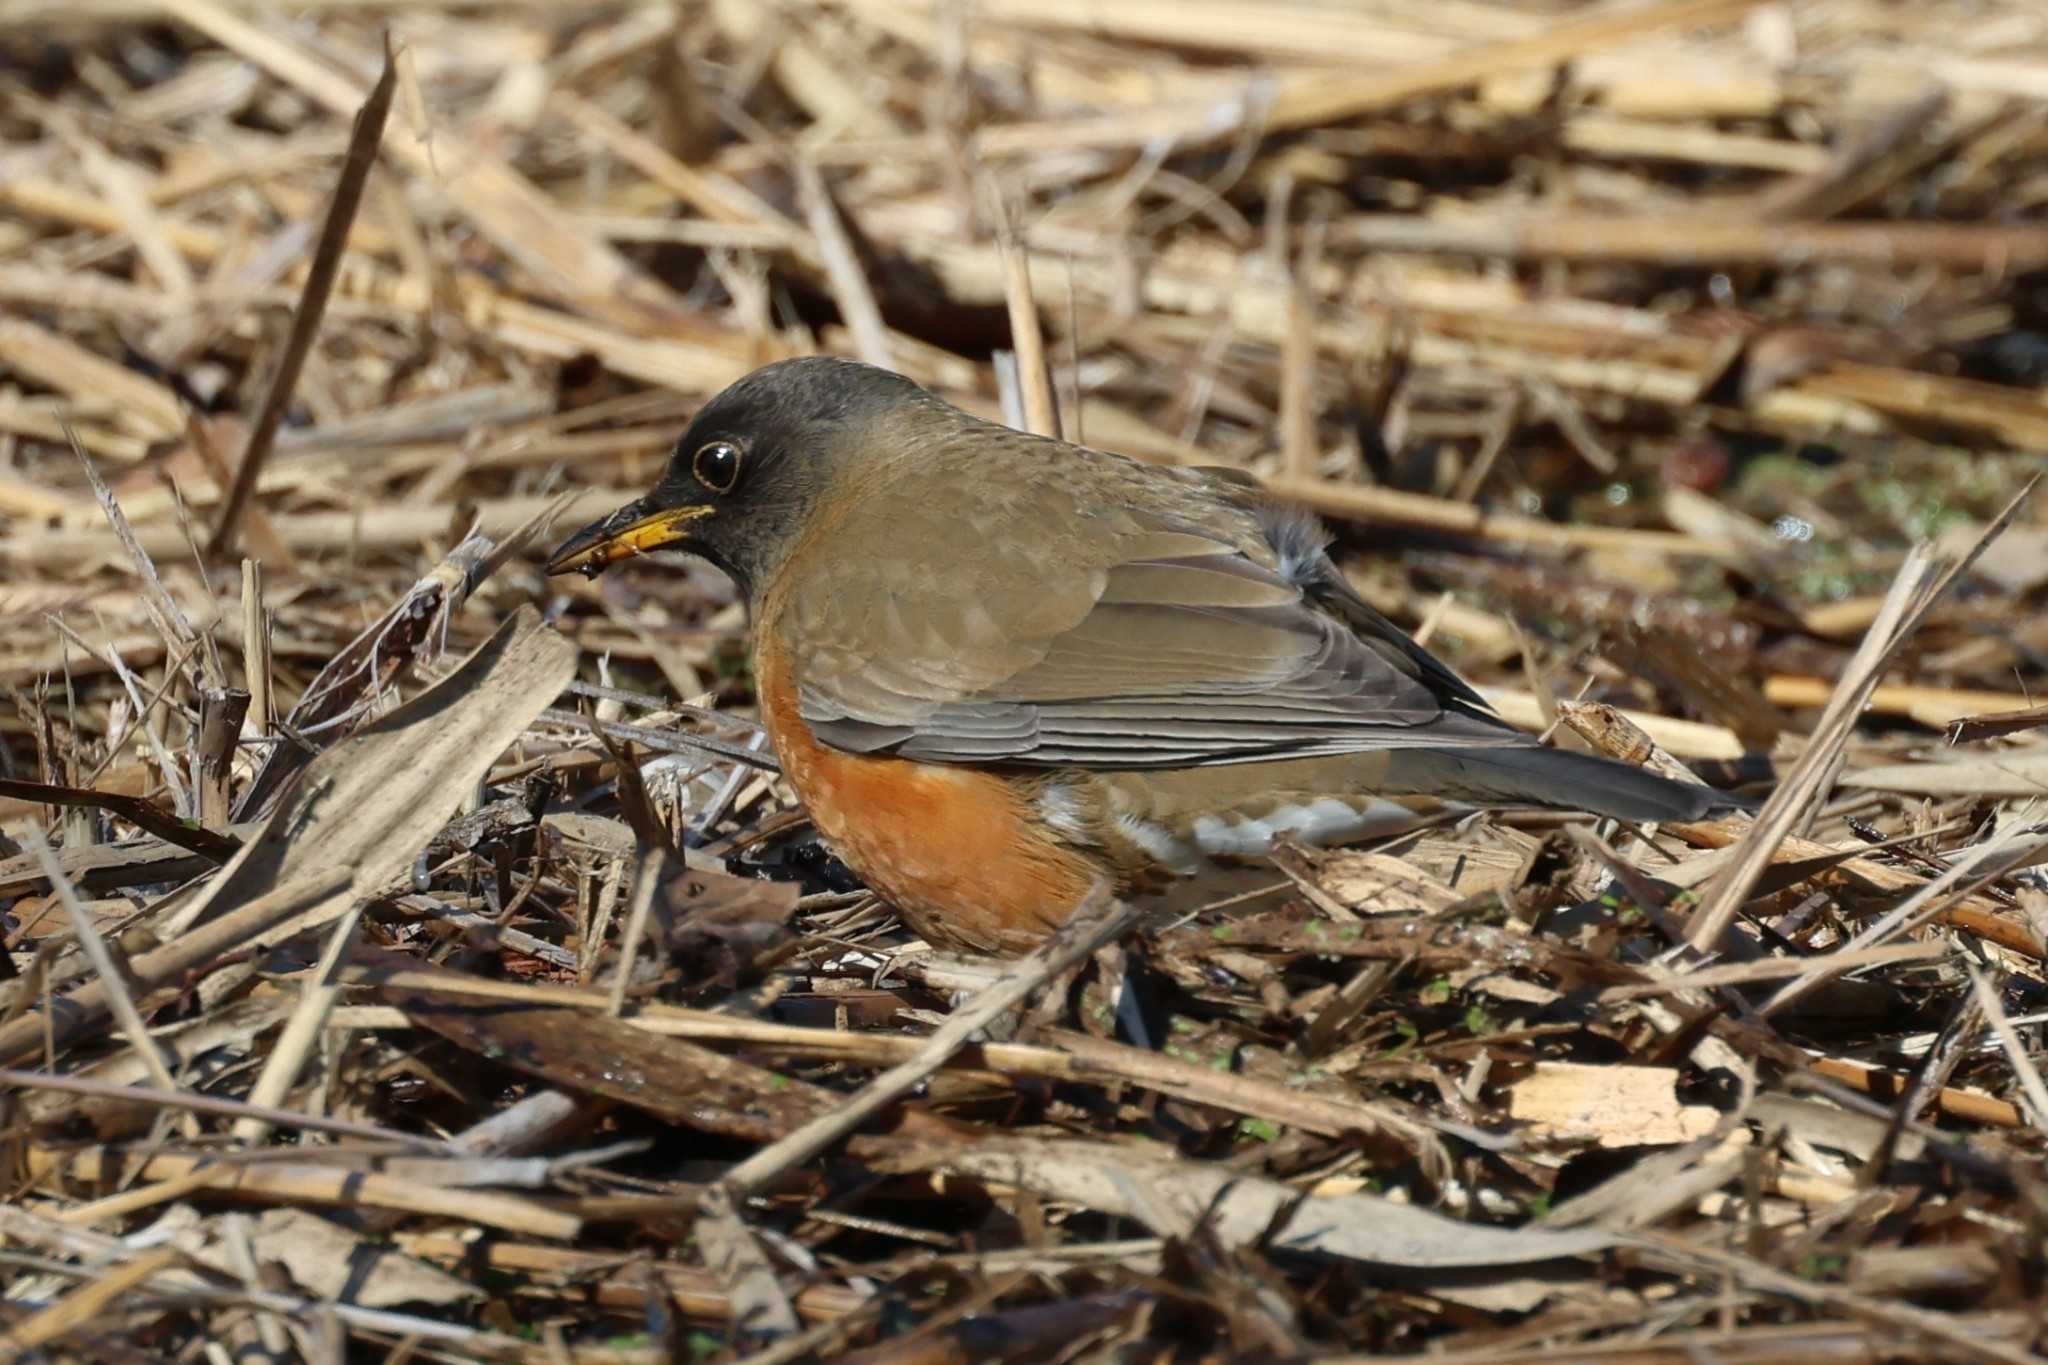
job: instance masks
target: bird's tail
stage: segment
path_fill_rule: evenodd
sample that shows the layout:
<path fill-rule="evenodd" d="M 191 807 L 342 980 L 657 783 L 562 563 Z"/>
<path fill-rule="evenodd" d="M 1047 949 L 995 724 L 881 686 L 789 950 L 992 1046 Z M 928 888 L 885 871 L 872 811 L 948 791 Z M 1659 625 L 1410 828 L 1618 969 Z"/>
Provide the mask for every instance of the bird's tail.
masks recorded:
<path fill-rule="evenodd" d="M 1388 751 L 1389 765 L 1382 790 L 1389 794 L 1414 793 L 1491 805 L 1530 805 L 1587 812 L 1634 822 L 1700 820 L 1720 810 L 1752 809 L 1750 803 L 1707 786 L 1681 783 L 1626 762 L 1533 745 Z"/>

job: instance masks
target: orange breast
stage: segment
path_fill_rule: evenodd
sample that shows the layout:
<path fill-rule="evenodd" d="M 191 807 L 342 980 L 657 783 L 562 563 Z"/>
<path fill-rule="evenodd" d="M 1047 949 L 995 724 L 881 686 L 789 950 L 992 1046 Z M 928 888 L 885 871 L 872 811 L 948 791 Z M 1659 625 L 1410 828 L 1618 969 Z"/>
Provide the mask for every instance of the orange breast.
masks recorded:
<path fill-rule="evenodd" d="M 915 931 L 932 943 L 1005 953 L 1026 951 L 1047 935 L 1089 891 L 1102 870 L 1093 859 L 1054 838 L 1016 787 L 998 775 L 964 767 L 841 752 L 819 742 L 799 715 L 797 686 L 786 654 L 779 646 L 770 613 L 756 627 L 755 673 L 760 708 L 784 772 L 827 842 L 871 887 L 892 902 Z"/>

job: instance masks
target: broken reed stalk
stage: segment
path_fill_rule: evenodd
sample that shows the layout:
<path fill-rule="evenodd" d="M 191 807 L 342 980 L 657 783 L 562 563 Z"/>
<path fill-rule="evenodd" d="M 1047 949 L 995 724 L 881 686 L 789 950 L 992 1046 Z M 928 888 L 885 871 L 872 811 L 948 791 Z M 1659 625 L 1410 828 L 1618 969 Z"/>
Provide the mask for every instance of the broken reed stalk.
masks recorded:
<path fill-rule="evenodd" d="M 1745 838 L 1736 861 L 1708 888 L 1686 936 L 1695 952 L 1713 951 L 1782 842 L 1801 823 L 1836 771 L 1841 750 L 1877 682 L 1883 664 L 1928 605 L 1948 566 L 1923 545 L 1915 547 L 1895 578 L 1882 610 L 1848 665 L 1801 758 L 1768 799 Z"/>
<path fill-rule="evenodd" d="M 149 1181 L 178 1181 L 206 1172 L 208 1188 L 242 1196 L 291 1203 L 313 1203 L 345 1208 L 372 1208 L 438 1216 L 525 1235 L 562 1239 L 573 1238 L 582 1229 L 583 1219 L 518 1195 L 472 1189 L 361 1169 L 339 1162 L 323 1165 L 315 1148 L 304 1161 L 236 1163 L 208 1154 L 168 1153 L 146 1157 L 134 1171 L 128 1156 L 103 1149 L 40 1151 L 40 1175 L 63 1173 L 80 1181 L 104 1182 L 123 1170 Z"/>
<path fill-rule="evenodd" d="M 1713 884 L 1697 912 L 1687 941 L 1697 951 L 1707 951 L 1717 944 L 1782 842 L 1838 772 L 1843 747 L 1885 668 L 1932 608 L 2012 522 L 2044 476 L 2035 473 L 1989 524 L 1964 556 L 1952 561 L 1940 561 L 1924 543 L 1909 551 L 1877 616 L 1848 665 L 1802 756 L 1761 810 L 1736 862 Z"/>
<path fill-rule="evenodd" d="M 368 519 L 359 511 L 329 511 L 282 515 L 273 519 L 279 533 L 307 554 L 411 549 L 448 531 L 449 512 L 445 506 L 390 506 Z M 97 529 L 58 528 L 0 538 L 0 565 L 56 569 L 120 547 L 112 532 Z M 475 508 L 481 529 L 495 534 L 555 508 L 562 500 L 554 496 L 510 496 L 479 501 Z M 151 554 L 176 554 L 184 548 L 178 527 L 160 522 L 137 528 L 135 542 Z M 570 495 L 570 511 L 596 513 L 638 495 L 636 490 L 588 488 Z"/>
<path fill-rule="evenodd" d="M 269 737 L 273 718 L 271 698 L 271 643 L 268 619 L 264 609 L 262 569 L 258 561 L 245 557 L 241 562 L 244 682 L 249 701 L 247 716 L 251 730 L 259 738 Z"/>
<path fill-rule="evenodd" d="M 1281 468 L 1289 479 L 1308 481 L 1317 479 L 1320 452 L 1317 446 L 1315 381 L 1318 350 L 1316 339 L 1316 297 L 1311 283 L 1321 267 L 1325 220 L 1317 216 L 1305 231 L 1300 256 L 1288 278 L 1286 327 L 1282 341 L 1279 410 L 1281 437 Z"/>
<path fill-rule="evenodd" d="M 338 275 L 347 239 L 375 161 L 396 87 L 396 62 L 387 34 L 381 75 L 355 118 L 345 159 L 283 350 L 235 470 L 235 476 L 207 550 L 211 558 L 223 558 L 233 546 L 241 517 L 271 450 L 306 359 L 310 353 Z"/>
<path fill-rule="evenodd" d="M 1022 401 L 1022 430 L 1057 439 L 1061 437 L 1060 417 L 1047 360 L 1041 320 L 1031 279 L 1029 261 L 1010 224 L 1010 211 L 1000 192 L 991 187 L 987 193 L 998 221 L 997 244 L 1004 275 L 1004 293 L 1017 375 L 1017 385 Z"/>
<path fill-rule="evenodd" d="M 660 844 L 643 844 L 634 872 L 633 889 L 618 951 L 618 958 L 607 1004 L 608 1013 L 615 1018 L 623 1013 L 635 965 L 645 936 L 651 909 L 668 867 L 668 850 Z"/>
<path fill-rule="evenodd" d="M 552 707 L 543 710 L 540 718 L 551 723 L 572 726 L 603 738 L 626 741 L 663 753 L 706 753 L 767 772 L 780 772 L 780 766 L 773 754 L 728 741 L 682 731 L 668 731 L 617 721 L 600 721 L 583 713 Z"/>
<path fill-rule="evenodd" d="M 985 1042 L 976 1045 L 978 1064 L 965 1069 L 994 1075 L 1068 1082 L 1107 1081 L 1135 1084 L 1177 1099 L 1277 1121 L 1329 1137 L 1352 1131 L 1384 1131 L 1419 1141 L 1428 1127 L 1384 1104 L 1367 1102 L 1355 1096 L 1317 1093 L 1213 1068 L 1138 1047 L 1059 1029 L 1047 1039 L 1051 1046 Z M 625 1017 L 632 1026 L 662 1036 L 755 1049 L 796 1058 L 828 1058 L 854 1065 L 892 1067 L 921 1057 L 929 1039 L 796 1026 L 649 1002 Z M 533 1006 L 605 1011 L 609 992 L 574 987 L 498 982 L 453 973 L 351 968 L 344 973 L 352 983 Z M 357 1012 L 350 1016 L 362 1027 L 404 1027 L 408 1022 L 401 1011 Z M 977 990 L 991 986 L 985 973 Z M 948 1067 L 963 1065 L 957 1054 Z"/>
<path fill-rule="evenodd" d="M 192 780 L 197 796 L 195 817 L 206 829 L 220 830 L 229 822 L 232 794 L 233 760 L 251 698 L 247 690 L 203 688 L 200 693 L 200 715 Z"/>
<path fill-rule="evenodd" d="M 799 198 L 816 242 L 834 298 L 853 338 L 856 352 L 861 360 L 882 368 L 895 369 L 889 334 L 863 266 L 816 163 L 800 158 L 793 163 Z"/>

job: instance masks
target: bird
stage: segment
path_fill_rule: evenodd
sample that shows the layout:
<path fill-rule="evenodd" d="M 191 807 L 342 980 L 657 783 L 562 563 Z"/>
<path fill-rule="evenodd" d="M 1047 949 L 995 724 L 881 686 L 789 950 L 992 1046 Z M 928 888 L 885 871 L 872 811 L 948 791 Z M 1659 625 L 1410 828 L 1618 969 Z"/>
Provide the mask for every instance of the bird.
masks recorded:
<path fill-rule="evenodd" d="M 677 549 L 707 560 L 732 578 L 749 612 L 757 706 L 782 771 L 828 847 L 933 946 L 1002 956 L 1029 952 L 1104 880 L 1127 892 L 1264 854 L 1278 835 L 1331 845 L 1415 827 L 1419 812 L 1452 805 L 1556 807 L 1639 822 L 1701 819 L 1740 800 L 1623 762 L 1544 746 L 1499 718 L 1476 691 L 1360 596 L 1329 557 L 1329 536 L 1312 514 L 1272 498 L 1243 470 L 1156 465 L 983 421 L 888 369 L 816 355 L 772 363 L 734 382 L 698 409 L 651 491 L 570 536 L 547 562 L 549 573 L 595 573 L 634 554 Z"/>

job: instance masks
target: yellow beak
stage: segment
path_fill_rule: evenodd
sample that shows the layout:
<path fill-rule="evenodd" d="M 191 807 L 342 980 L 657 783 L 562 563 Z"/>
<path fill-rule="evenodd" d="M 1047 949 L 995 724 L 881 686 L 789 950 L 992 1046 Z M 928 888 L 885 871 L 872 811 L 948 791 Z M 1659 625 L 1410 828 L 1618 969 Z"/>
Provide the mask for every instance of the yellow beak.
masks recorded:
<path fill-rule="evenodd" d="M 686 536 L 684 525 L 706 515 L 713 509 L 701 504 L 661 509 L 642 497 L 578 531 L 557 549 L 546 566 L 551 575 L 580 570 L 592 575 L 618 560 L 673 544 Z"/>

